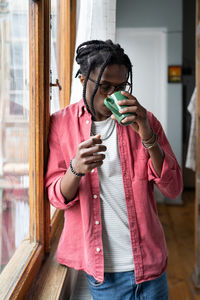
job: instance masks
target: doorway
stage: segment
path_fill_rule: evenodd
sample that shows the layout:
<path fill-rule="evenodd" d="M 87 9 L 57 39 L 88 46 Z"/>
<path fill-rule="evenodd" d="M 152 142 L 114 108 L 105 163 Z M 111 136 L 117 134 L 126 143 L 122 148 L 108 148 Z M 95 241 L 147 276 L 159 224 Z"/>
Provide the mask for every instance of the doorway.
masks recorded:
<path fill-rule="evenodd" d="M 167 130 L 166 117 L 166 103 L 167 99 L 166 78 L 166 30 L 163 28 L 118 28 L 116 34 L 117 42 L 123 46 L 133 65 L 133 94 L 146 109 L 154 113 L 154 114 L 160 121 L 165 131 Z"/>

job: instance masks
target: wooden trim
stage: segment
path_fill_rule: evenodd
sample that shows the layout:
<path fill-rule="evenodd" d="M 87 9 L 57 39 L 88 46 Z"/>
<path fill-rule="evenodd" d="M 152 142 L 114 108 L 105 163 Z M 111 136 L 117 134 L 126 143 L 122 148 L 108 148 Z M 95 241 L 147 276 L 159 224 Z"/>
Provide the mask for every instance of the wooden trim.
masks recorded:
<path fill-rule="evenodd" d="M 22 299 L 25 295 L 30 287 L 32 280 L 36 275 L 42 262 L 44 250 L 42 246 L 34 243 L 31 244 L 29 239 L 22 242 L 9 262 L 3 271 L 0 275 L 0 299 Z M 21 274 L 19 277 L 19 272 Z"/>
<path fill-rule="evenodd" d="M 31 0 L 29 2 L 30 15 L 29 24 L 29 47 L 30 55 L 29 59 L 30 93 L 30 109 L 29 113 L 30 121 L 30 128 L 29 135 L 30 133 L 29 144 L 29 191 L 30 213 L 30 239 L 33 243 L 35 239 L 44 241 L 44 237 L 41 237 L 41 228 L 36 208 L 38 203 L 37 200 L 40 196 L 40 182 L 38 187 L 37 184 L 37 179 L 41 177 L 41 173 L 37 174 L 37 170 L 38 168 L 37 164 L 39 143 L 37 137 L 39 130 L 39 119 L 37 115 L 39 111 L 39 100 L 43 101 L 44 96 L 43 85 L 43 55 L 44 57 L 43 48 L 43 39 L 42 34 L 43 30 L 42 19 L 42 0 L 36 3 Z M 43 206 L 43 201 L 39 204 Z M 43 161 L 41 167 L 43 169 Z M 44 222 L 43 217 L 42 218 L 42 222 Z M 43 207 L 40 208 L 44 211 Z"/>
<path fill-rule="evenodd" d="M 71 34 L 70 53 L 70 61 L 71 59 L 70 69 L 71 79 L 72 77 L 73 68 L 74 56 L 75 51 L 76 37 L 76 8 L 77 10 L 76 0 L 71 0 L 71 21 L 70 26 L 71 26 L 70 30 Z M 70 82 L 70 88 L 71 86 L 71 80 Z M 71 88 L 70 91 L 71 93 Z"/>
<path fill-rule="evenodd" d="M 48 205 L 44 201 L 44 167 L 45 165 L 44 160 L 45 148 L 44 146 L 47 142 L 47 130 L 49 114 L 48 105 L 49 101 L 49 6 L 49 0 L 38 1 L 37 3 L 30 0 L 30 38 L 30 100 L 30 154 L 29 167 L 30 189 L 29 188 L 30 196 L 30 239 L 33 243 L 35 240 L 43 244 L 49 239 L 45 237 L 45 231 L 49 232 L 49 225 L 46 221 L 49 210 Z"/>
<path fill-rule="evenodd" d="M 59 50 L 59 55 L 60 59 L 59 64 L 59 72 L 60 82 L 62 89 L 60 92 L 60 103 L 61 109 L 70 103 L 71 85 L 72 73 L 74 53 L 75 46 L 76 28 L 76 0 L 60 0 L 60 13 L 59 11 L 60 18 L 60 22 L 59 41 L 60 45 Z"/>
<path fill-rule="evenodd" d="M 47 300 L 45 299 L 51 300 L 62 299 L 61 296 L 63 290 L 67 288 L 65 284 L 66 283 L 66 279 L 68 272 L 68 268 L 58 263 L 56 259 L 56 255 L 57 247 L 59 239 L 63 226 L 63 218 L 61 218 L 60 221 L 56 227 L 55 233 L 51 241 L 51 252 L 43 264 L 38 275 L 33 284 L 31 288 L 28 292 L 26 296 L 26 300 L 31 299 L 38 299 L 43 300 L 41 299 Z"/>
<path fill-rule="evenodd" d="M 43 140 L 41 140 L 41 144 L 43 141 L 44 157 L 44 161 L 43 178 L 46 170 L 47 161 L 48 157 L 48 137 L 50 117 L 50 21 L 51 1 L 49 0 L 44 1 L 44 75 L 43 73 L 44 79 L 44 94 L 43 105 L 44 109 L 43 120 Z M 43 228 L 44 230 L 44 238 L 45 252 L 49 252 L 50 250 L 50 204 L 46 193 L 44 193 L 42 198 L 44 202 L 44 217 L 45 223 Z M 44 189 L 44 182 L 43 187 Z"/>
<path fill-rule="evenodd" d="M 51 220 L 51 226 L 50 235 L 51 239 L 50 237 L 51 241 L 55 236 L 55 233 L 61 222 L 62 220 L 63 222 L 64 216 L 64 211 L 56 209 Z"/>

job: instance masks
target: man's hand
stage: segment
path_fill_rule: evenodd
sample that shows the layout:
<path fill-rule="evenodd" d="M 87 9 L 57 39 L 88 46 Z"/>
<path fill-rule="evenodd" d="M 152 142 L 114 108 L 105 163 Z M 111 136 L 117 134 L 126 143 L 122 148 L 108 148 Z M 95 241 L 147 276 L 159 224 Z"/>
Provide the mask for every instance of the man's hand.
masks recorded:
<path fill-rule="evenodd" d="M 122 91 L 121 93 L 127 97 L 129 98 L 127 99 L 126 99 L 118 101 L 118 104 L 128 106 L 125 108 L 123 108 L 119 111 L 122 113 L 134 113 L 134 115 L 130 115 L 123 119 L 121 123 L 132 122 L 129 126 L 131 126 L 135 132 L 136 131 L 139 134 L 142 140 L 148 140 L 152 135 L 152 130 L 149 123 L 146 110 L 143 106 L 141 106 L 137 99 L 132 95 L 127 92 Z M 114 119 L 115 119 L 114 115 L 110 116 Z"/>
<path fill-rule="evenodd" d="M 102 142 L 100 134 L 97 135 L 92 137 L 86 141 L 85 141 L 80 144 L 79 145 L 77 150 L 76 155 L 72 162 L 73 169 L 78 173 L 80 173 L 85 174 L 89 172 L 93 169 L 102 165 L 105 158 L 105 154 L 101 153 L 106 151 L 106 147 L 102 144 Z"/>

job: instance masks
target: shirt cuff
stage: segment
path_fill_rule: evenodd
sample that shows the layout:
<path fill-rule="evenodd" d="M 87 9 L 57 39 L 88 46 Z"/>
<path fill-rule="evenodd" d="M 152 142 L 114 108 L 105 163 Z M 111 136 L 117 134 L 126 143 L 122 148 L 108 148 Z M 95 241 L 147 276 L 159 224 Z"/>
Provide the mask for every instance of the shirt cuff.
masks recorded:
<path fill-rule="evenodd" d="M 48 188 L 48 194 L 50 203 L 57 208 L 60 209 L 64 210 L 69 208 L 75 204 L 75 202 L 80 198 L 77 196 L 72 200 L 69 203 L 67 200 L 62 194 L 61 191 L 61 183 L 62 177 L 61 177 L 53 184 Z"/>
<path fill-rule="evenodd" d="M 164 157 L 162 169 L 161 174 L 159 177 L 154 168 L 153 163 L 151 158 L 149 159 L 148 170 L 149 180 L 153 180 L 157 183 L 159 182 L 163 182 L 168 183 L 171 179 L 172 173 L 176 172 L 176 162 L 175 162 L 173 157 L 172 157 L 168 154 L 164 153 Z"/>

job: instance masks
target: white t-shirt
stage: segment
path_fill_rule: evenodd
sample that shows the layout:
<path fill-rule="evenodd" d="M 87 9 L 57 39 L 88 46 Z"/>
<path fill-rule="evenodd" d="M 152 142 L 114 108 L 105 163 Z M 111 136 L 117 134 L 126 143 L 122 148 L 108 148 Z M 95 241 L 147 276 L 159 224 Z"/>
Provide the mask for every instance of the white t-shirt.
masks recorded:
<path fill-rule="evenodd" d="M 120 156 L 119 151 L 116 125 L 115 121 L 109 118 L 104 121 L 93 121 L 91 130 L 94 135 L 101 133 L 102 142 L 107 148 L 105 155 L 106 157 L 103 162 L 102 166 L 98 168 L 98 172 L 100 189 L 101 212 L 102 222 L 102 236 L 104 252 L 104 268 L 105 272 L 120 272 L 129 271 L 134 269 L 133 255 L 132 251 L 126 204 L 121 169 Z M 108 135 L 108 138 L 104 140 Z"/>

